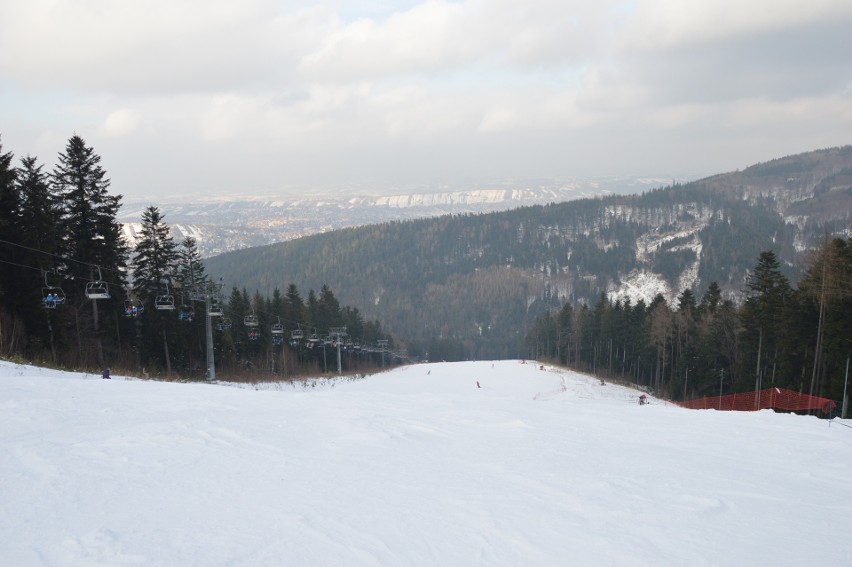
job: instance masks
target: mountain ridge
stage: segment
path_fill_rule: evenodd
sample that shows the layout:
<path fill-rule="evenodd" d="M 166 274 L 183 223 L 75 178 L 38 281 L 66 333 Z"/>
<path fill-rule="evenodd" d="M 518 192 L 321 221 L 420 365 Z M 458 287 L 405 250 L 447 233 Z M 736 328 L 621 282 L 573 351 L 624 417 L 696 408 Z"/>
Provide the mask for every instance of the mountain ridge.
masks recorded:
<path fill-rule="evenodd" d="M 659 292 L 670 302 L 687 286 L 699 294 L 714 280 L 730 298 L 740 298 L 746 276 L 762 250 L 775 250 L 789 279 L 798 279 L 807 253 L 825 234 L 848 234 L 852 201 L 852 145 L 781 158 L 738 171 L 631 195 L 617 195 L 487 213 L 450 215 L 435 218 L 392 222 L 336 231 L 284 243 L 227 253 L 206 260 L 210 272 L 223 276 L 229 285 L 268 292 L 295 282 L 302 290 L 331 284 L 343 301 L 361 308 L 366 316 L 380 318 L 388 331 L 408 341 L 445 340 L 463 344 L 470 357 L 523 355 L 520 338 L 537 315 L 566 301 L 591 304 L 603 293 L 612 299 L 649 300 Z"/>
<path fill-rule="evenodd" d="M 418 187 L 413 192 L 380 193 L 375 194 L 360 192 L 353 195 L 318 194 L 292 198 L 270 195 L 213 197 L 201 198 L 188 202 L 170 200 L 157 204 L 160 211 L 171 224 L 173 237 L 179 241 L 188 236 L 195 239 L 202 255 L 206 257 L 239 249 L 275 243 L 345 228 L 387 222 L 445 215 L 499 211 L 526 205 L 565 201 L 608 194 L 627 192 L 662 185 L 663 181 L 656 178 L 626 178 L 614 179 L 555 181 L 551 180 L 503 181 L 463 188 L 443 187 L 430 191 Z M 124 204 L 120 217 L 125 239 L 132 244 L 137 240 L 142 212 L 151 204 L 146 201 L 131 201 Z"/>

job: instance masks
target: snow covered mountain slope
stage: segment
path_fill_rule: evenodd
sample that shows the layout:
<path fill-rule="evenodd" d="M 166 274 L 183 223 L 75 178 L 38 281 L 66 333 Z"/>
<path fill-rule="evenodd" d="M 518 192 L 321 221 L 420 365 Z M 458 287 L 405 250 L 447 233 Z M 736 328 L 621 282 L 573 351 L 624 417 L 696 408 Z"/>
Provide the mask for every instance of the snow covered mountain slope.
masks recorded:
<path fill-rule="evenodd" d="M 838 423 L 770 412 L 732 413 L 687 410 L 657 402 L 639 407 L 635 391 L 571 372 L 516 361 L 447 363 L 411 366 L 359 379 L 235 388 L 227 385 L 161 383 L 46 370 L 0 361 L 0 556 L 5 565 L 602 565 L 665 565 L 849 564 L 848 526 L 852 524 L 852 430 Z"/>

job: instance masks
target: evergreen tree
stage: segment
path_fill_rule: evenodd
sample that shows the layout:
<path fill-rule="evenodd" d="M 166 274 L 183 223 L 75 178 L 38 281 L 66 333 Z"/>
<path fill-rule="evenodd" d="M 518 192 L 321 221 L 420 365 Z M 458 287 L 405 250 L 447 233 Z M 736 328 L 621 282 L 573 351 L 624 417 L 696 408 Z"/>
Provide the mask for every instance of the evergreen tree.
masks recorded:
<path fill-rule="evenodd" d="M 747 369 L 752 368 L 751 375 L 754 379 L 754 390 L 760 390 L 768 373 L 772 376 L 778 362 L 780 345 L 778 338 L 786 313 L 791 295 L 791 289 L 786 278 L 780 271 L 780 265 L 773 251 L 765 251 L 760 254 L 756 267 L 747 279 L 746 286 L 748 296 L 742 310 L 741 318 L 743 329 L 741 340 L 743 355 L 740 360 L 740 381 L 738 388 L 744 390 L 750 389 L 745 380 L 749 374 Z"/>
<path fill-rule="evenodd" d="M 702 298 L 699 308 L 704 311 L 714 312 L 722 299 L 722 294 L 721 289 L 716 281 L 712 281 Z"/>
<path fill-rule="evenodd" d="M 42 272 L 37 274 L 29 270 L 25 282 L 27 289 L 21 291 L 21 307 L 27 309 L 28 328 L 32 340 L 48 343 L 54 363 L 58 363 L 57 341 L 62 342 L 64 338 L 63 330 L 67 328 L 70 315 L 67 309 L 47 309 L 46 317 L 42 318 L 37 313 L 43 306 L 43 294 L 39 292 L 40 286 L 53 286 L 61 288 L 66 282 L 63 276 L 62 264 L 57 262 L 56 254 L 59 248 L 60 228 L 60 211 L 55 197 L 51 191 L 49 178 L 35 158 L 28 156 L 22 158 L 17 180 L 21 203 L 20 228 L 20 242 L 30 249 L 27 264 L 35 263 Z M 31 253 L 36 250 L 42 253 Z"/>
<path fill-rule="evenodd" d="M 691 289 L 684 289 L 678 298 L 678 310 L 674 317 L 675 349 L 675 372 L 676 380 L 682 383 L 681 387 L 673 389 L 673 393 L 676 398 L 686 396 L 690 373 L 697 369 L 696 352 L 697 354 L 698 312 L 695 297 Z"/>
<path fill-rule="evenodd" d="M 561 362 L 567 363 L 571 363 L 571 347 L 574 330 L 574 310 L 569 303 L 565 303 L 559 311 L 556 318 L 557 326 L 558 340 L 559 358 Z"/>
<path fill-rule="evenodd" d="M 654 372 L 654 390 L 662 393 L 663 387 L 667 384 L 666 371 L 670 367 L 671 353 L 671 341 L 673 329 L 673 317 L 671 311 L 662 295 L 658 294 L 654 299 L 649 307 L 647 337 L 656 354 Z"/>
<path fill-rule="evenodd" d="M 64 256 L 77 264 L 86 266 L 82 276 L 89 281 L 103 280 L 110 286 L 111 300 L 91 300 L 91 321 L 77 321 L 78 344 L 82 345 L 89 338 L 93 339 L 97 365 L 105 365 L 104 341 L 115 343 L 110 338 L 116 336 L 117 332 L 105 332 L 105 326 L 114 331 L 118 324 L 117 315 L 124 297 L 124 270 L 126 266 L 127 247 L 122 237 L 121 227 L 116 218 L 120 205 L 121 197 L 108 194 L 109 183 L 104 169 L 100 165 L 101 157 L 79 136 L 74 134 L 68 141 L 65 152 L 59 155 L 59 161 L 52 174 L 54 189 L 60 198 L 62 207 L 62 226 L 65 232 L 62 240 L 66 245 Z M 101 320 L 99 312 L 99 301 L 102 301 L 112 315 Z M 82 347 L 79 353 L 83 363 L 88 362 Z M 78 306 L 86 297 L 76 296 Z"/>
<path fill-rule="evenodd" d="M 818 315 L 815 335 L 813 360 L 811 365 L 809 394 L 814 395 L 821 395 L 826 375 L 839 375 L 842 353 L 849 350 L 849 346 L 843 344 L 841 337 L 848 337 L 852 326 L 844 313 L 849 313 L 848 307 L 852 301 L 852 249 L 847 241 L 838 238 L 829 241 L 827 235 L 821 247 L 810 256 L 806 273 L 799 285 L 804 300 L 814 306 Z M 826 345 L 831 351 L 835 351 L 841 356 L 825 357 Z"/>
<path fill-rule="evenodd" d="M 6 328 L 16 329 L 16 325 L 6 325 L 5 316 L 15 319 L 20 317 L 18 296 L 21 292 L 22 262 L 26 251 L 20 248 L 21 212 L 20 193 L 16 182 L 17 172 L 12 163 L 14 157 L 11 152 L 3 154 L 0 142 L 0 265 L 0 304 L 3 308 L 0 312 L 0 323 Z M 19 337 L 12 337 L 12 345 L 27 336 L 23 332 Z M 0 343 L 0 354 L 5 354 L 6 348 L 12 349 L 11 345 L 7 347 Z"/>
<path fill-rule="evenodd" d="M 210 283 L 209 277 L 205 273 L 205 267 L 200 254 L 196 241 L 193 237 L 187 236 L 182 241 L 178 251 L 178 263 L 179 267 L 175 277 L 176 285 L 181 289 L 183 293 L 190 294 L 194 289 L 199 289 Z"/>
<path fill-rule="evenodd" d="M 284 318 L 293 329 L 302 328 L 305 324 L 306 307 L 295 283 L 290 283 L 287 289 L 284 302 Z"/>
<path fill-rule="evenodd" d="M 21 203 L 20 193 L 17 183 L 17 171 L 12 164 L 14 157 L 12 152 L 2 153 L 2 143 L 0 143 L 0 238 L 6 241 L 15 243 L 20 225 Z"/>
<path fill-rule="evenodd" d="M 171 359 L 169 353 L 169 329 L 174 327 L 177 319 L 171 311 L 162 311 L 155 308 L 156 297 L 167 295 L 167 290 L 171 290 L 173 277 L 177 268 L 178 254 L 169 226 L 164 222 L 159 209 L 153 205 L 143 211 L 140 234 L 134 250 L 133 265 L 133 294 L 146 308 L 142 316 L 138 319 L 137 324 L 143 327 L 139 347 L 140 364 L 149 367 L 153 364 L 164 367 L 167 373 L 171 373 Z M 155 345 L 161 345 L 161 349 Z"/>
<path fill-rule="evenodd" d="M 339 303 L 331 290 L 327 285 L 323 285 L 320 291 L 319 297 L 317 300 L 316 326 L 324 330 L 322 331 L 327 332 L 333 327 L 343 326 L 343 322 Z"/>

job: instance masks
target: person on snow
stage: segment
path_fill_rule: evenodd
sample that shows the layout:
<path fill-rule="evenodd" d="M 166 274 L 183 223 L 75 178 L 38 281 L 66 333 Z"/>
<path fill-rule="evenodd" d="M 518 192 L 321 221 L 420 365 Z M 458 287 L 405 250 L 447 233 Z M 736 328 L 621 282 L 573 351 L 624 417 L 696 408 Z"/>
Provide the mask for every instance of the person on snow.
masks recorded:
<path fill-rule="evenodd" d="M 108 367 L 104 369 L 102 373 L 102 379 L 110 379 L 110 370 Z"/>
<path fill-rule="evenodd" d="M 639 398 L 639 405 L 644 405 L 648 403 L 647 400 L 647 398 L 645 394 L 641 394 Z"/>

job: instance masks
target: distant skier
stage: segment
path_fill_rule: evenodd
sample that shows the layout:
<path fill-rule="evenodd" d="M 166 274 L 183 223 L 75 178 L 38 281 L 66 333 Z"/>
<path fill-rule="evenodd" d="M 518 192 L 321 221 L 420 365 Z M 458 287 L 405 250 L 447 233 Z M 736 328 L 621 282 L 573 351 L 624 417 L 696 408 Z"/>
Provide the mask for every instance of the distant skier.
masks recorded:
<path fill-rule="evenodd" d="M 645 405 L 648 403 L 647 398 L 645 394 L 641 394 L 639 398 L 639 405 Z"/>
<path fill-rule="evenodd" d="M 104 369 L 102 373 L 102 379 L 110 379 L 110 370 L 108 367 Z"/>

